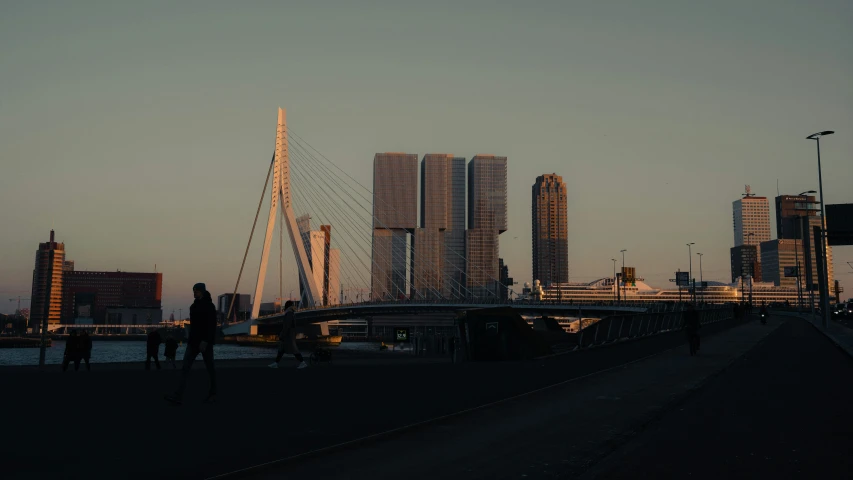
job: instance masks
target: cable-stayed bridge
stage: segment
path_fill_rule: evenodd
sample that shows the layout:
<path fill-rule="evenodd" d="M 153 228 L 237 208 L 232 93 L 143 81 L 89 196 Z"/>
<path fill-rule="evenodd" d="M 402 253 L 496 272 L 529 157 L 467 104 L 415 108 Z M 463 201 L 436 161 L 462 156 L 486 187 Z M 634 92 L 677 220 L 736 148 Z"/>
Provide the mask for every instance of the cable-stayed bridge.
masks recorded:
<path fill-rule="evenodd" d="M 454 237 L 441 228 L 421 237 L 423 243 L 415 245 L 414 225 L 401 230 L 395 220 L 412 214 L 396 203 L 395 196 L 417 195 L 417 186 L 390 183 L 382 195 L 377 195 L 346 172 L 288 127 L 285 110 L 279 108 L 274 151 L 237 282 L 239 286 L 266 192 L 270 190 L 270 206 L 250 320 L 226 327 L 226 334 L 249 333 L 252 325 L 280 321 L 280 314 L 260 317 L 261 301 L 276 223 L 279 227 L 280 283 L 282 279 L 284 229 L 294 258 L 299 285 L 300 307 L 296 315 L 300 324 L 363 316 L 412 315 L 423 313 L 451 313 L 459 310 L 506 305 L 510 286 L 502 285 L 496 266 L 467 256 L 464 246 L 460 248 L 458 231 Z M 509 305 L 524 312 L 577 315 L 582 311 L 603 313 L 647 311 L 641 306 L 582 307 L 575 305 Z M 394 175 L 398 172 L 381 170 L 390 167 L 374 162 L 374 183 L 379 175 Z M 444 193 L 426 198 L 428 202 Z"/>

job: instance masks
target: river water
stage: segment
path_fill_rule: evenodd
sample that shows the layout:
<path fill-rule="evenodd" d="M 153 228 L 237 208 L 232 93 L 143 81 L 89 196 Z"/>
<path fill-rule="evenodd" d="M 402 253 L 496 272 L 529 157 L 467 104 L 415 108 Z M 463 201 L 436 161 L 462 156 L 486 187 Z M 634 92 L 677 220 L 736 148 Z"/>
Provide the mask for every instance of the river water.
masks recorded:
<path fill-rule="evenodd" d="M 146 341 L 94 341 L 90 363 L 121 363 L 144 362 L 146 357 Z M 215 345 L 215 359 L 242 359 L 275 358 L 275 347 L 242 346 L 227 344 Z M 39 348 L 2 348 L 0 352 L 0 366 L 39 365 Z M 62 364 L 65 345 L 65 340 L 54 340 L 51 347 L 47 348 L 45 360 L 47 364 Z M 344 342 L 334 350 L 367 351 L 378 350 L 378 343 L 370 342 Z M 178 349 L 177 356 L 178 360 L 182 359 L 186 348 L 186 344 L 181 344 Z M 161 344 L 159 351 L 160 362 L 164 361 L 163 354 L 164 346 Z"/>

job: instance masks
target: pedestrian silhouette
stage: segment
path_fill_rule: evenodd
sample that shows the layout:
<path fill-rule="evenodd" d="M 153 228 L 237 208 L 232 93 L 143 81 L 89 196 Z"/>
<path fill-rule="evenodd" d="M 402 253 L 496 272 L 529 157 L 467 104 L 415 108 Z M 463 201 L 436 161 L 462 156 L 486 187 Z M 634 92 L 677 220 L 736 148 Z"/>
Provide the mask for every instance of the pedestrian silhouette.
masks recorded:
<path fill-rule="evenodd" d="M 701 328 L 700 315 L 692 303 L 687 303 L 687 309 L 684 313 L 684 328 L 687 338 L 691 357 L 698 353 L 700 340 L 699 333 L 699 329 Z"/>
<path fill-rule="evenodd" d="M 145 369 L 150 370 L 151 359 L 153 358 L 157 369 L 160 370 L 161 368 L 158 357 L 159 353 L 159 346 L 161 342 L 161 336 L 155 329 L 147 336 Z"/>
<path fill-rule="evenodd" d="M 297 366 L 298 369 L 303 369 L 307 367 L 303 357 L 299 351 L 296 342 L 295 310 L 293 301 L 288 300 L 285 304 L 285 311 L 282 330 L 279 336 L 279 345 L 277 355 L 275 361 L 268 366 L 271 368 L 277 368 L 280 361 L 284 354 L 292 354 L 298 363 Z"/>
<path fill-rule="evenodd" d="M 90 362 L 92 347 L 92 341 L 89 335 L 86 331 L 82 331 L 79 341 L 81 356 L 85 363 L 87 371 L 90 371 Z"/>
<path fill-rule="evenodd" d="M 70 362 L 74 362 L 75 366 L 75 371 L 78 371 L 80 363 L 82 357 L 79 338 L 76 330 L 72 330 L 66 342 L 62 367 L 62 372 L 66 371 Z"/>
<path fill-rule="evenodd" d="M 190 331 L 187 346 L 183 360 L 181 379 L 178 389 L 174 394 L 165 396 L 165 400 L 180 406 L 186 388 L 189 374 L 195 359 L 200 352 L 209 376 L 209 392 L 206 403 L 214 403 L 217 392 L 214 365 L 214 343 L 216 332 L 216 325 L 217 317 L 216 308 L 212 301 L 211 294 L 207 291 L 204 283 L 197 283 L 193 287 L 194 302 L 190 308 Z"/>
<path fill-rule="evenodd" d="M 164 357 L 172 363 L 173 369 L 177 367 L 176 366 L 175 359 L 178 347 L 178 343 L 171 335 L 167 337 L 165 342 Z"/>

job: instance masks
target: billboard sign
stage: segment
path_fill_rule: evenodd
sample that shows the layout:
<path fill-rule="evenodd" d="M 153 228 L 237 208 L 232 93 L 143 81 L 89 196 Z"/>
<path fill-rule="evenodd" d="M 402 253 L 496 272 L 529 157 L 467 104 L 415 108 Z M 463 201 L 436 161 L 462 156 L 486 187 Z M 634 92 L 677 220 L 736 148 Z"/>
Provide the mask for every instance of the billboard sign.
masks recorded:
<path fill-rule="evenodd" d="M 846 246 L 853 245 L 853 203 L 843 204 L 826 205 L 826 221 L 827 243 L 830 246 Z"/>

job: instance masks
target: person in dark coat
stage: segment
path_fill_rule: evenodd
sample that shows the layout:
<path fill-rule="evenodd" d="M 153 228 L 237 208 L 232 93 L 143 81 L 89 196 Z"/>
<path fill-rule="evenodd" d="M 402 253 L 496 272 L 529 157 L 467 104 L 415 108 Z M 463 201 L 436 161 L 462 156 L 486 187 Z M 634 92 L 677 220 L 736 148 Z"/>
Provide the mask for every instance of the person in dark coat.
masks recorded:
<path fill-rule="evenodd" d="M 82 358 L 79 338 L 76 330 L 72 330 L 66 342 L 62 367 L 62 372 L 66 371 L 70 362 L 74 362 L 75 366 L 75 371 L 78 371 L 81 359 Z"/>
<path fill-rule="evenodd" d="M 699 329 L 701 328 L 700 315 L 692 303 L 688 303 L 687 309 L 684 313 L 684 327 L 687 337 L 691 356 L 693 356 L 699 351 Z"/>
<path fill-rule="evenodd" d="M 194 302 L 190 308 L 190 328 L 186 351 L 183 360 L 181 379 L 178 389 L 174 394 L 165 396 L 166 401 L 180 405 L 185 391 L 191 367 L 196 357 L 201 353 L 209 378 L 209 393 L 205 402 L 214 404 L 217 392 L 214 365 L 214 345 L 217 323 L 217 315 L 216 308 L 212 301 L 211 294 L 207 291 L 204 283 L 198 283 L 193 286 Z"/>
<path fill-rule="evenodd" d="M 178 347 L 178 343 L 171 335 L 166 338 L 165 344 L 164 357 L 172 363 L 173 369 L 177 367 L 176 366 L 175 359 Z"/>
<path fill-rule="evenodd" d="M 293 302 L 289 300 L 285 303 L 285 311 L 282 330 L 279 336 L 279 345 L 277 355 L 275 361 L 268 366 L 271 368 L 277 368 L 280 361 L 284 354 L 292 354 L 298 363 L 297 368 L 302 369 L 307 367 L 303 357 L 299 351 L 296 342 L 295 308 Z"/>
<path fill-rule="evenodd" d="M 87 371 L 90 371 L 90 362 L 92 347 L 92 341 L 89 335 L 86 331 L 83 331 L 80 337 L 79 341 L 81 356 L 85 362 Z"/>
<path fill-rule="evenodd" d="M 159 355 L 159 346 L 162 342 L 161 337 L 157 330 L 154 330 L 148 333 L 146 347 L 147 351 L 145 365 L 145 370 L 150 370 L 151 359 L 153 358 L 157 369 L 160 370 L 161 368 L 158 357 Z"/>

